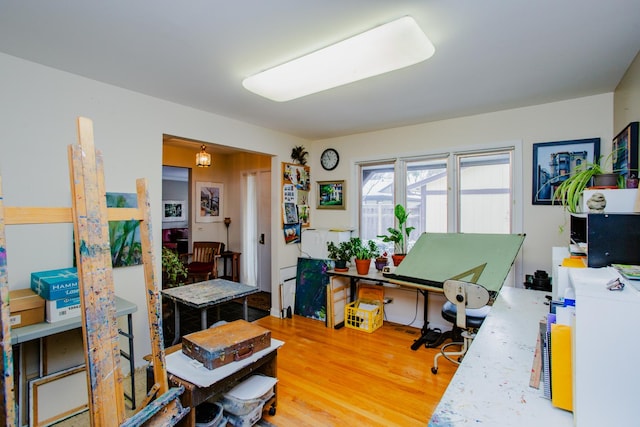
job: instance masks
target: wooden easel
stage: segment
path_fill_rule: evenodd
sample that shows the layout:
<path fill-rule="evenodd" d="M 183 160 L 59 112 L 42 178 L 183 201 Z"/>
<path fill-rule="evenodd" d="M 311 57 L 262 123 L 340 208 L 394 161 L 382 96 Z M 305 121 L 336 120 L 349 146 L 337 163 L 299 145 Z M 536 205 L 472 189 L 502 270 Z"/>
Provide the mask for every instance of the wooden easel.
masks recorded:
<path fill-rule="evenodd" d="M 0 180 L 0 268 L 1 326 L 3 353 L 2 362 L 3 375 L 0 425 L 17 426 L 14 396 L 12 354 L 10 334 L 6 256 L 5 225 L 20 224 L 73 223 L 82 315 L 82 325 L 89 394 L 89 406 L 91 425 L 96 427 L 119 426 L 168 426 L 176 424 L 190 410 L 181 406 L 179 397 L 184 389 L 178 388 L 169 389 L 163 347 L 161 305 L 158 285 L 153 271 L 154 259 L 151 228 L 150 207 L 146 179 L 137 179 L 136 184 L 138 208 L 107 208 L 102 155 L 94 146 L 92 121 L 85 118 L 78 118 L 78 144 L 69 146 L 68 151 L 72 200 L 72 208 L 25 207 L 21 208 L 4 207 Z M 156 383 L 136 414 L 126 420 L 118 337 L 115 299 L 107 221 L 140 220 L 141 242 L 152 350 L 154 376 Z"/>

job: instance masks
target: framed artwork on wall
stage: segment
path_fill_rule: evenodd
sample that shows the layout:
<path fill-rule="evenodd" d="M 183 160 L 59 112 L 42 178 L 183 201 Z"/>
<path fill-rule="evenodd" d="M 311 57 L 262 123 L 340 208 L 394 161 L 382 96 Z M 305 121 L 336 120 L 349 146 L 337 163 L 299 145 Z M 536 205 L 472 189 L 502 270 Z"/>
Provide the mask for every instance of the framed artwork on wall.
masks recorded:
<path fill-rule="evenodd" d="M 344 179 L 339 181 L 317 181 L 317 209 L 346 209 L 345 194 L 345 183 Z"/>
<path fill-rule="evenodd" d="M 639 122 L 632 122 L 621 131 L 612 141 L 612 155 L 613 171 L 622 176 L 625 180 L 633 175 L 638 178 L 638 164 L 639 160 L 638 143 L 638 138 Z"/>
<path fill-rule="evenodd" d="M 163 222 L 180 221 L 186 221 L 186 216 L 185 201 L 165 200 L 163 201 L 162 220 Z"/>
<path fill-rule="evenodd" d="M 223 183 L 201 182 L 196 182 L 195 196 L 196 204 L 196 222 L 222 222 L 224 217 L 223 212 Z"/>
<path fill-rule="evenodd" d="M 594 163 L 599 160 L 600 152 L 600 139 L 596 138 L 586 139 L 539 143 L 533 143 L 533 163 L 532 168 L 533 172 L 532 187 L 532 205 L 551 205 L 553 201 L 553 195 L 557 187 L 585 163 Z"/>

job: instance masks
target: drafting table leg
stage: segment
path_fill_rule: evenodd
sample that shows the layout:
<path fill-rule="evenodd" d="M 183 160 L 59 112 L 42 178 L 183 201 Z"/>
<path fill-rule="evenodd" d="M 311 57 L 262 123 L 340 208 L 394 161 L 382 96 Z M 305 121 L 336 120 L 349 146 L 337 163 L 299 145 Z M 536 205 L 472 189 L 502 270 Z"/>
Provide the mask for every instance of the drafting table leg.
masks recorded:
<path fill-rule="evenodd" d="M 424 299 L 423 322 L 424 320 L 423 326 L 421 332 L 421 336 L 417 339 L 414 342 L 411 346 L 411 349 L 415 351 L 419 348 L 424 344 L 428 348 L 437 347 L 442 341 L 442 333 L 432 329 L 428 329 L 428 291 L 424 289 L 418 289 L 420 293 L 422 293 Z"/>
<path fill-rule="evenodd" d="M 176 299 L 175 301 L 174 299 L 174 317 L 175 315 L 174 324 L 174 329 L 175 327 L 174 335 L 174 339 L 172 343 L 172 345 L 174 345 L 178 343 L 180 339 L 180 317 L 179 304 Z"/>

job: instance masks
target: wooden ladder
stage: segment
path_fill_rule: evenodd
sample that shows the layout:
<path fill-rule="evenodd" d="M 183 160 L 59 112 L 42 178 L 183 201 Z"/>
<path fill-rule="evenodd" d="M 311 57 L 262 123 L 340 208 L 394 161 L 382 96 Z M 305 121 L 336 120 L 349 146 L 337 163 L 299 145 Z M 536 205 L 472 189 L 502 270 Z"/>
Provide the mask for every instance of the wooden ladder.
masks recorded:
<path fill-rule="evenodd" d="M 102 154 L 94 148 L 92 120 L 80 117 L 77 122 L 79 143 L 68 147 L 72 208 L 26 207 L 4 207 L 0 181 L 0 268 L 1 326 L 3 353 L 1 362 L 3 371 L 2 386 L 3 395 L 0 401 L 1 425 L 16 426 L 12 354 L 10 334 L 6 256 L 5 225 L 20 224 L 73 223 L 78 276 L 80 290 L 82 326 L 89 395 L 90 424 L 97 427 L 118 426 L 173 426 L 188 413 L 189 408 L 182 408 L 179 398 L 183 388 L 169 388 L 166 369 L 162 330 L 161 302 L 157 280 L 153 272 L 154 260 L 149 200 L 146 179 L 136 180 L 137 208 L 107 208 Z M 107 221 L 140 220 L 140 225 L 143 263 L 147 300 L 147 309 L 151 340 L 154 376 L 156 383 L 138 411 L 131 418 L 126 418 L 117 326 L 115 298 Z"/>

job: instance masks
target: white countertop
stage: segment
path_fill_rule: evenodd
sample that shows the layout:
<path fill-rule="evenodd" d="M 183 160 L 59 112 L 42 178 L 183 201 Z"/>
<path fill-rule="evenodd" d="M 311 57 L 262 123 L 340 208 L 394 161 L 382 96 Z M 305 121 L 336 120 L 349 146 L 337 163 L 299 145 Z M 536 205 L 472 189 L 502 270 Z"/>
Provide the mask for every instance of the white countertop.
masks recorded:
<path fill-rule="evenodd" d="M 470 425 L 535 427 L 544 426 L 560 427 L 573 425 L 573 413 L 553 407 L 550 401 L 543 397 L 543 384 L 538 390 L 529 386 L 530 376 L 539 329 L 539 322 L 550 309 L 545 303 L 545 292 L 507 287 L 503 287 L 490 312 L 485 320 L 462 363 L 458 368 L 430 421 L 428 426 L 465 426 Z"/>

